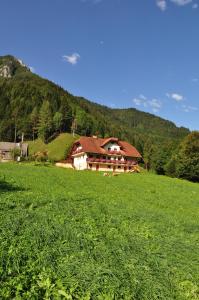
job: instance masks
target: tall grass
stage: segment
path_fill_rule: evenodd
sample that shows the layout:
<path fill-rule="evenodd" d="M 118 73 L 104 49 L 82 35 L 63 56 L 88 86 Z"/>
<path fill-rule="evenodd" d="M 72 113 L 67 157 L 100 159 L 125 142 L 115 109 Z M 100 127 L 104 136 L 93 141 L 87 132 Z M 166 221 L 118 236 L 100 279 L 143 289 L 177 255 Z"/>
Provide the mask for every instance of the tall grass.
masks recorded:
<path fill-rule="evenodd" d="M 181 300 L 198 299 L 199 295 L 198 283 L 199 279 L 199 241 L 198 237 L 199 221 L 199 185 L 184 181 L 148 174 L 123 174 L 117 177 L 103 177 L 101 173 L 57 169 L 53 167 L 37 167 L 29 165 L 21 165 L 8 164 L 0 166 L 0 173 L 11 189 L 0 189 L 0 252 L 1 256 L 0 273 L 1 277 L 0 288 L 0 299 L 99 299 L 103 300 L 120 299 L 137 299 L 141 300 L 156 299 L 176 299 Z"/>

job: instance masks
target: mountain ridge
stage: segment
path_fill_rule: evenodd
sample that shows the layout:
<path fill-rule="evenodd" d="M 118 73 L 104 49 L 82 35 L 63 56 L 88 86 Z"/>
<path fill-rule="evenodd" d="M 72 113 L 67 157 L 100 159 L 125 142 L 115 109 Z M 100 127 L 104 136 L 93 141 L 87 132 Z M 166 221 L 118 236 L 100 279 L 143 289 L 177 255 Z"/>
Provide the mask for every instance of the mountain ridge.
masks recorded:
<path fill-rule="evenodd" d="M 9 77 L 0 76 L 0 140 L 10 141 L 14 141 L 14 131 L 17 130 L 17 137 L 18 139 L 23 131 L 25 138 L 31 140 L 33 133 L 33 126 L 31 119 L 33 109 L 36 108 L 38 116 L 42 105 L 47 100 L 50 105 L 50 110 L 53 118 L 56 112 L 60 112 L 63 116 L 64 125 L 59 130 L 62 132 L 70 132 L 75 120 L 75 131 L 80 135 L 98 135 L 103 137 L 108 136 L 114 136 L 132 143 L 142 152 L 145 144 L 149 139 L 153 143 L 160 145 L 163 143 L 172 143 L 176 145 L 191 131 L 184 127 L 178 127 L 172 122 L 155 115 L 132 108 L 113 108 L 90 101 L 82 97 L 75 96 L 70 93 L 58 85 L 31 72 L 29 67 L 24 64 L 21 60 L 10 55 L 0 56 L 0 70 L 7 65 L 11 66 L 12 71 Z M 56 130 L 52 127 L 50 134 L 53 135 Z"/>

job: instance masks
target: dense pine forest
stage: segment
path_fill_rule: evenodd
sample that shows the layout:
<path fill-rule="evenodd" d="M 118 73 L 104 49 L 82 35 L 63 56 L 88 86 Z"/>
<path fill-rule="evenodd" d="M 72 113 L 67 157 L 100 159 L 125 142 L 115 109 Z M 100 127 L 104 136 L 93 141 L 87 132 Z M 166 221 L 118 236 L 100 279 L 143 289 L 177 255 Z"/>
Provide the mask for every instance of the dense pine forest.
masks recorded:
<path fill-rule="evenodd" d="M 141 153 L 144 159 L 145 167 L 154 169 L 160 174 L 165 174 L 165 167 L 171 158 L 176 152 L 180 143 L 189 133 L 188 129 L 181 127 L 179 128 L 173 123 L 151 114 L 139 111 L 133 108 L 125 109 L 114 109 L 91 102 L 83 98 L 74 96 L 59 86 L 31 72 L 23 63 L 12 56 L 11 55 L 0 57 L 0 141 L 20 141 L 23 132 L 25 140 L 33 140 L 39 137 L 46 143 L 50 141 L 60 133 L 73 131 L 80 135 L 96 135 L 103 137 L 114 136 L 132 143 Z"/>

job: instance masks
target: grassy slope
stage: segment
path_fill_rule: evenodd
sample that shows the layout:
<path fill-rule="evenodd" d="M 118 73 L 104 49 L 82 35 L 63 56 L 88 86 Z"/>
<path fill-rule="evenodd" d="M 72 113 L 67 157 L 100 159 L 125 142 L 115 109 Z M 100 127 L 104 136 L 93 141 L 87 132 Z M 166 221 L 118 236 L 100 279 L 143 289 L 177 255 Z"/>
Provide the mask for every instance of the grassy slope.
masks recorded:
<path fill-rule="evenodd" d="M 49 159 L 56 161 L 57 161 L 61 160 L 65 158 L 67 152 L 71 146 L 73 142 L 79 138 L 79 137 L 77 134 L 74 138 L 71 134 L 67 133 L 63 133 L 58 136 L 58 137 L 48 144 L 44 144 L 41 139 L 37 139 L 36 141 L 30 141 L 28 142 L 29 146 L 29 154 L 32 155 L 37 152 L 43 151 L 47 151 Z"/>
<path fill-rule="evenodd" d="M 103 177 L 101 173 L 82 172 L 60 169 L 53 167 L 44 167 L 28 165 L 1 164 L 0 169 L 0 179 L 5 179 L 7 183 L 0 182 L 0 245 L 1 259 L 0 272 L 1 276 L 0 291 L 0 298 L 13 299 L 17 294 L 19 299 L 46 299 L 83 299 L 99 299 L 103 300 L 118 299 L 168 299 L 183 300 L 198 299 L 199 265 L 198 231 L 199 185 L 184 181 L 148 174 L 124 174 L 113 178 Z"/>

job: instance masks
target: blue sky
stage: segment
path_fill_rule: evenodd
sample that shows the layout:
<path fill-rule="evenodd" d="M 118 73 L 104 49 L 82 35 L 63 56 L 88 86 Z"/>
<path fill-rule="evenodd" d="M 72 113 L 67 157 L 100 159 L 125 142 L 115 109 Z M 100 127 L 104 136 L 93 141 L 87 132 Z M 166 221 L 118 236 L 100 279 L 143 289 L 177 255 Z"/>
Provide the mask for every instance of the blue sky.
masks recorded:
<path fill-rule="evenodd" d="M 1 38 L 0 55 L 11 54 L 21 59 L 28 65 L 32 67 L 36 73 L 57 83 L 75 95 L 82 96 L 92 101 L 112 107 L 132 107 L 155 114 L 175 122 L 179 126 L 183 126 L 199 130 L 199 0 L 33 0 L 1 0 L 0 36 Z"/>

